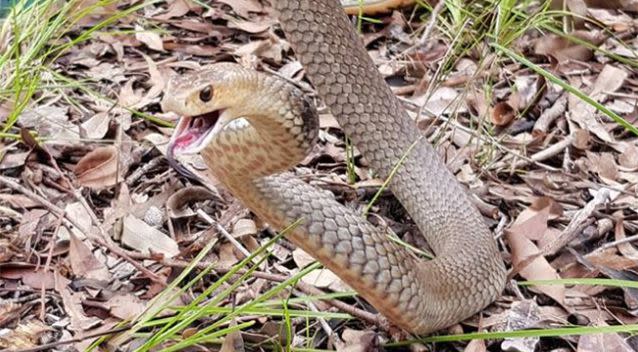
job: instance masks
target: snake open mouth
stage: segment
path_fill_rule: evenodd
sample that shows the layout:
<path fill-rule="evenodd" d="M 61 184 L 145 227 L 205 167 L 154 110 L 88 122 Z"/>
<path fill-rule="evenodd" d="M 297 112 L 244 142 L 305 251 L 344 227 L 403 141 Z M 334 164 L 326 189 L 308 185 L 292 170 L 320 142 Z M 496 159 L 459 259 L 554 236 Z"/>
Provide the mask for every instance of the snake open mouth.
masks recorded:
<path fill-rule="evenodd" d="M 181 117 L 169 142 L 167 150 L 167 159 L 170 165 L 183 175 L 190 178 L 196 178 L 191 172 L 175 160 L 175 153 L 184 154 L 195 154 L 202 150 L 209 142 L 220 127 L 218 122 L 224 110 L 217 110 L 200 115 L 194 116 L 185 116 Z"/>
<path fill-rule="evenodd" d="M 181 153 L 197 153 L 204 147 L 212 136 L 222 111 L 218 110 L 195 116 L 185 116 L 181 118 L 172 136 L 170 144 L 170 148 Z"/>

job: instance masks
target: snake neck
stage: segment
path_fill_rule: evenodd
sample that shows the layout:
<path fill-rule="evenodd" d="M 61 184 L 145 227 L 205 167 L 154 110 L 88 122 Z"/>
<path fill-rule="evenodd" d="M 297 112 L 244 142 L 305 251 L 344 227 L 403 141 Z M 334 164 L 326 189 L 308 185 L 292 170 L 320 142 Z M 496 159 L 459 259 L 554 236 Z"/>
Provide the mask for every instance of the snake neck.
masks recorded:
<path fill-rule="evenodd" d="M 218 178 L 230 188 L 241 188 L 256 179 L 288 170 L 303 160 L 315 143 L 318 135 L 318 115 L 313 105 L 308 101 L 300 90 L 288 83 L 272 77 L 259 74 L 258 79 L 249 84 L 236 86 L 246 88 L 246 93 L 236 92 L 235 97 L 245 97 L 243 101 L 235 101 L 227 113 L 231 117 L 201 153 L 207 165 Z"/>

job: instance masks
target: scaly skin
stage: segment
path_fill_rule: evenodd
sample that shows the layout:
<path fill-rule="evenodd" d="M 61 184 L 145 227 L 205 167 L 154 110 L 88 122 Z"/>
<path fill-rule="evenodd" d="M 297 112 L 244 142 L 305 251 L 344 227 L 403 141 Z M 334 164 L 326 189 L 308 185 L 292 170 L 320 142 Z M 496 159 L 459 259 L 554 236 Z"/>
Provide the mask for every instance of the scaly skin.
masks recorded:
<path fill-rule="evenodd" d="M 295 179 L 291 174 L 265 175 L 284 170 L 302 159 L 309 147 L 306 141 L 316 139 L 316 114 L 296 89 L 283 81 L 232 65 L 222 64 L 180 78 L 168 87 L 162 107 L 188 117 L 222 109 L 227 109 L 223 123 L 245 115 L 251 125 L 219 131 L 201 153 L 212 172 L 249 208 L 276 228 L 281 229 L 301 218 L 302 224 L 289 234 L 288 238 L 320 261 L 356 290 L 393 323 L 415 334 L 425 334 L 453 324 L 478 312 L 498 297 L 505 283 L 505 268 L 492 236 L 461 187 L 425 140 L 380 76 L 348 20 L 335 0 L 274 0 L 281 25 L 308 77 L 348 135 L 377 172 L 386 177 L 405 153 L 414 145 L 390 183 L 390 188 L 413 218 L 437 256 L 433 261 L 416 261 L 407 250 L 388 240 L 386 234 L 370 225 L 358 214 L 336 202 L 330 195 Z M 214 96 L 209 102 L 197 101 L 201 91 L 207 85 L 213 88 Z"/>

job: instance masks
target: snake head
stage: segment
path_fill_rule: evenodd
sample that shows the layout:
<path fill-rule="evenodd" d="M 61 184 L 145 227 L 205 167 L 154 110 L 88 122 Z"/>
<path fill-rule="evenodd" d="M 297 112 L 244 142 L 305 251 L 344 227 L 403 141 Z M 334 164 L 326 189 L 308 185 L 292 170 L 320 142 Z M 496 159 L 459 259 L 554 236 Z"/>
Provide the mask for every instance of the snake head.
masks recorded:
<path fill-rule="evenodd" d="M 201 151 L 229 119 L 226 106 L 222 105 L 223 99 L 219 99 L 219 91 L 224 89 L 222 84 L 224 80 L 222 67 L 215 69 L 204 70 L 173 76 L 169 81 L 161 105 L 163 111 L 171 111 L 181 116 L 169 143 L 169 153 L 195 154 Z"/>
<path fill-rule="evenodd" d="M 193 174 L 175 160 L 175 154 L 196 154 L 206 147 L 209 142 L 223 127 L 226 123 L 232 120 L 228 106 L 223 105 L 224 99 L 220 98 L 226 87 L 228 69 L 224 67 L 232 64 L 215 64 L 211 68 L 173 76 L 169 79 L 161 105 L 163 112 L 173 112 L 181 116 L 179 121 L 170 139 L 167 151 L 167 158 L 170 165 L 183 175 L 190 178 L 196 178 Z"/>

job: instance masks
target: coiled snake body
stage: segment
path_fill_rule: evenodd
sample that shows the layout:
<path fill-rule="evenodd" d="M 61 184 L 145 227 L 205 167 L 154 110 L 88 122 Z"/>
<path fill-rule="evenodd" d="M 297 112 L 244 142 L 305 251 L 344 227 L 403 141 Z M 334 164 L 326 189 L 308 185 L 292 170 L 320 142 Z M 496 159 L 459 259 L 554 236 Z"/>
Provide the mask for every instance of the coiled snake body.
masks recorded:
<path fill-rule="evenodd" d="M 295 87 L 279 79 L 242 68 L 233 64 L 216 64 L 205 70 L 180 76 L 170 82 L 162 104 L 163 108 L 184 115 L 172 138 L 170 150 L 179 153 L 200 152 L 210 169 L 229 190 L 260 217 L 279 230 L 301 218 L 302 224 L 286 236 L 338 275 L 393 323 L 413 333 L 424 334 L 453 324 L 477 312 L 497 298 L 504 286 L 505 268 L 492 236 L 461 187 L 417 129 L 379 74 L 336 0 L 274 0 L 281 26 L 305 70 L 307 76 L 342 127 L 374 169 L 383 177 L 388 176 L 402 157 L 408 154 L 390 181 L 390 188 L 415 221 L 436 255 L 435 259 L 425 262 L 417 260 L 404 248 L 389 240 L 384 232 L 372 226 L 360 215 L 335 201 L 332 196 L 282 172 L 300 162 L 315 141 L 318 129 L 315 109 Z M 244 116 L 249 123 L 228 123 Z"/>

